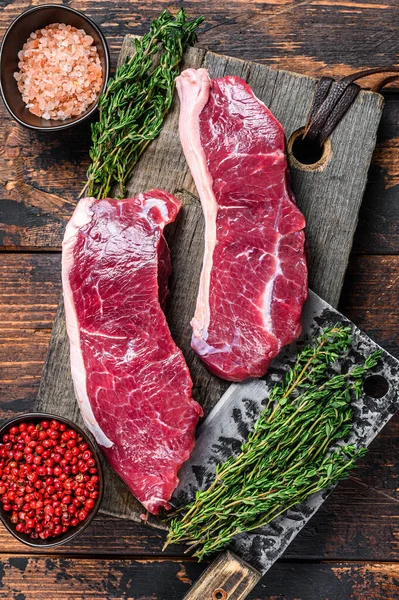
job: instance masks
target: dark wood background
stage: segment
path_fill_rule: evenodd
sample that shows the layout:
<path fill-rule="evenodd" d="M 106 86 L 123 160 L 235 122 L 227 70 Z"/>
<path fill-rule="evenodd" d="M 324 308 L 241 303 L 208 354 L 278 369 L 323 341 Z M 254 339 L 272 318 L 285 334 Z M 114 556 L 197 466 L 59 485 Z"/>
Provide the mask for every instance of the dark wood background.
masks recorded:
<path fill-rule="evenodd" d="M 30 133 L 15 124 L 1 104 L 0 119 L 0 420 L 32 409 L 60 294 L 60 246 L 64 227 L 74 207 L 88 162 L 89 128 L 87 124 L 62 135 Z M 368 455 L 348 481 L 342 483 L 249 598 L 253 600 L 391 600 L 399 598 L 399 417 L 394 418 L 372 445 Z M 318 77 L 324 75 L 342 76 L 363 68 L 398 64 L 399 5 L 396 0 L 233 0 L 228 3 L 217 0 L 180 2 L 191 15 L 204 14 L 206 19 L 200 38 L 201 44 L 214 51 Z M 43 553 L 29 550 L 14 540 L 0 524 L 0 600 L 85 599 L 180 600 L 205 567 L 184 556 L 182 547 L 174 546 L 161 555 L 164 533 L 144 526 L 100 515 L 77 542 Z M 386 103 L 340 306 L 341 310 L 388 350 L 398 357 L 399 205 L 399 92 L 393 85 L 385 92 Z M 114 65 L 125 33 L 144 34 L 151 19 L 174 4 L 166 0 L 140 1 L 73 0 L 65 3 L 84 11 L 102 27 L 109 41 Z M 11 20 L 24 9 L 39 2 L 0 0 L 0 38 Z"/>

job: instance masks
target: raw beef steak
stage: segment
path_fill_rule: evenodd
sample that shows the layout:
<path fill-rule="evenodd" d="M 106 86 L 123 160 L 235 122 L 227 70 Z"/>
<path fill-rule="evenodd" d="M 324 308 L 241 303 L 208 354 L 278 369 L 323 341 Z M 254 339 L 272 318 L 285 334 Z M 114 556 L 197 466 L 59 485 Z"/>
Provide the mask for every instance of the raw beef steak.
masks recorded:
<path fill-rule="evenodd" d="M 149 512 L 156 514 L 160 507 L 170 508 L 168 501 L 178 483 L 177 472 L 190 453 L 195 443 L 195 428 L 202 411 L 191 395 L 192 384 L 189 372 L 181 352 L 172 340 L 160 303 L 164 303 L 167 293 L 167 279 L 171 270 L 168 246 L 162 234 L 164 226 L 174 220 L 180 208 L 180 203 L 176 198 L 160 190 L 153 190 L 133 198 L 122 200 L 86 198 L 80 201 L 66 229 L 63 245 L 62 272 L 67 328 L 70 340 L 72 376 L 76 395 L 86 424 L 102 448 L 109 462 Z"/>
<path fill-rule="evenodd" d="M 211 80 L 206 70 L 187 69 L 177 78 L 177 87 L 181 102 L 179 130 L 183 149 L 201 200 L 206 222 L 205 250 L 195 315 L 192 321 L 193 332 L 192 346 L 212 372 L 226 380 L 237 381 L 264 375 L 272 359 L 283 346 L 291 342 L 300 334 L 302 306 L 307 296 L 307 269 L 304 248 L 304 217 L 296 206 L 289 186 L 283 128 L 264 104 L 257 99 L 248 85 L 241 79 L 231 76 Z"/>

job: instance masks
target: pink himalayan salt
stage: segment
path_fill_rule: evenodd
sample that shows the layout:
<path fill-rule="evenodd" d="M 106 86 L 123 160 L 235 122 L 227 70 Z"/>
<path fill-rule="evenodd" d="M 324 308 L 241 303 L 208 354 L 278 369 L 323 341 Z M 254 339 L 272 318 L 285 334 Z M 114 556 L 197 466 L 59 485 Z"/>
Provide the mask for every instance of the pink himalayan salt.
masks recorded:
<path fill-rule="evenodd" d="M 102 68 L 97 49 L 93 44 L 94 39 L 82 30 L 69 25 L 54 23 L 32 33 L 18 55 L 19 61 L 18 65 L 19 71 L 13 74 L 24 102 L 31 113 L 45 119 L 63 120 L 80 115 L 96 100 L 102 84 Z"/>

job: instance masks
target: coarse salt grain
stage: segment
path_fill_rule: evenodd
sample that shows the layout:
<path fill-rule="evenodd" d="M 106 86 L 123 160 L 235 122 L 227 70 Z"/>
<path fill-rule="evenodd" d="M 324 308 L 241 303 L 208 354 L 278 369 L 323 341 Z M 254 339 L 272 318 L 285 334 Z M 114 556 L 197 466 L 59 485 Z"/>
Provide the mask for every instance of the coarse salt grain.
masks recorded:
<path fill-rule="evenodd" d="M 13 74 L 28 110 L 35 115 L 47 119 L 63 120 L 81 115 L 96 100 L 102 84 L 102 68 L 97 49 L 93 44 L 94 40 L 83 30 L 65 24 L 55 23 L 32 33 L 18 55 L 19 61 L 18 65 L 19 71 Z"/>

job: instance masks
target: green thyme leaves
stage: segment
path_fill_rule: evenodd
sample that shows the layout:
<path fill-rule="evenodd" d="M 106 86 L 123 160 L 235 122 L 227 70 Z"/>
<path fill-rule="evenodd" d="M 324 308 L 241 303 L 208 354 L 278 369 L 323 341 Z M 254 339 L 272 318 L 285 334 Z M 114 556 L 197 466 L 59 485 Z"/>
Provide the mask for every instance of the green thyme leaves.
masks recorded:
<path fill-rule="evenodd" d="M 365 362 L 346 373 L 339 373 L 334 369 L 347 352 L 352 340 L 349 327 L 334 327 L 324 330 L 314 345 L 308 345 L 297 356 L 295 364 L 287 373 L 283 382 L 272 389 L 266 406 L 238 456 L 231 458 L 218 466 L 215 480 L 208 489 L 198 492 L 194 501 L 177 513 L 171 521 L 166 544 L 184 541 L 199 559 L 224 548 L 235 535 L 252 530 L 269 523 L 288 509 L 305 500 L 312 494 L 329 487 L 347 476 L 359 458 L 367 451 L 343 444 L 352 431 L 353 412 L 350 401 L 361 394 L 364 375 L 378 363 L 380 352 L 370 355 Z"/>
<path fill-rule="evenodd" d="M 117 186 L 117 193 L 119 197 L 125 196 L 125 186 L 137 161 L 150 142 L 160 133 L 165 116 L 172 103 L 175 82 L 185 50 L 195 42 L 197 30 L 204 18 L 189 19 L 182 8 L 175 17 L 166 10 L 151 23 L 150 31 L 140 39 L 134 40 L 135 54 L 117 69 L 115 76 L 109 80 L 106 91 L 101 97 L 99 103 L 99 121 L 92 125 L 92 145 L 90 151 L 91 162 L 87 174 L 87 181 L 82 193 L 99 198 L 107 197 L 113 187 Z"/>

